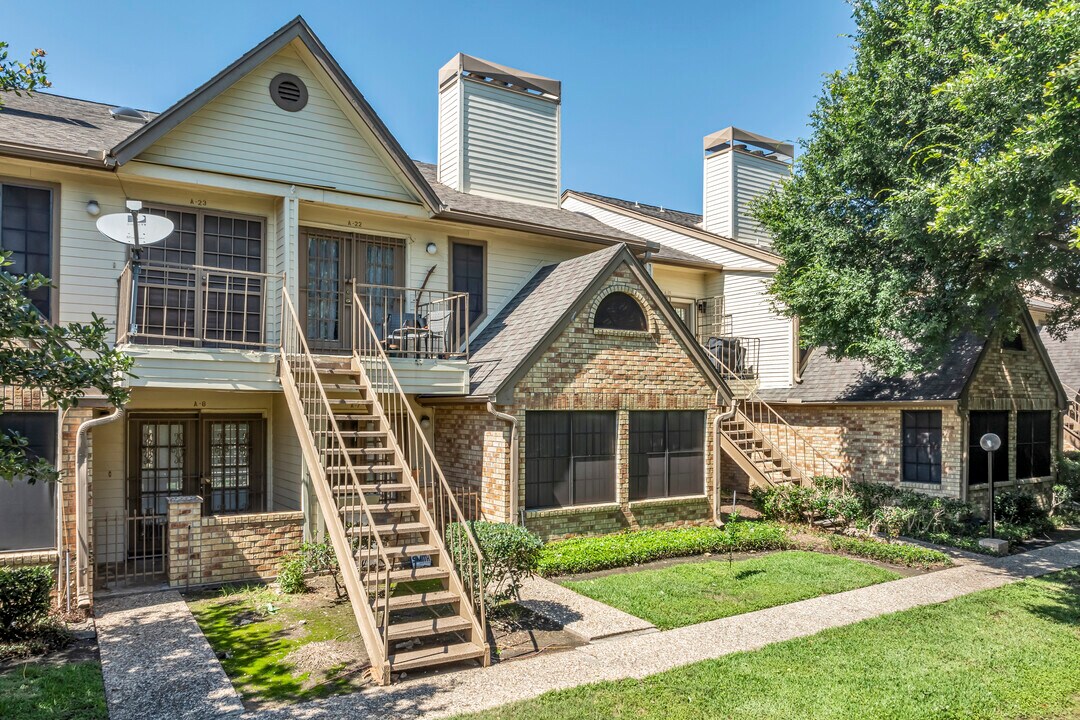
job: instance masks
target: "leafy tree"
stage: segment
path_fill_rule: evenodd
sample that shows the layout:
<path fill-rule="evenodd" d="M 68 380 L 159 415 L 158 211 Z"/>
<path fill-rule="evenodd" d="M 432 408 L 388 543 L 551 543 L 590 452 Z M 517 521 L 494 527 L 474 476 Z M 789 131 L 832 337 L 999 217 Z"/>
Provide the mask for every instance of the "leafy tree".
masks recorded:
<path fill-rule="evenodd" d="M 28 299 L 29 291 L 49 286 L 50 280 L 40 275 L 14 276 L 3 269 L 10 266 L 10 253 L 0 251 L 0 385 L 39 389 L 45 399 L 63 410 L 77 405 L 88 389 L 97 388 L 112 404 L 121 405 L 128 399 L 128 391 L 117 383 L 131 367 L 131 357 L 112 349 L 108 341 L 109 328 L 103 319 L 94 314 L 90 323 L 51 324 Z M 31 483 L 58 479 L 55 467 L 44 459 L 32 457 L 27 453 L 27 439 L 16 433 L 0 434 L 0 477 L 10 482 L 21 478 Z M 23 93 L 50 86 L 45 74 L 44 51 L 35 50 L 27 64 L 8 60 L 7 44 L 0 41 L 0 107 L 4 92 Z"/>
<path fill-rule="evenodd" d="M 805 343 L 826 346 L 834 356 L 862 359 L 889 373 L 934 367 L 951 340 L 968 330 L 986 335 L 999 322 L 1013 323 L 1024 310 L 1023 290 L 1061 303 L 1048 322 L 1058 336 L 1080 325 L 1080 6 L 1077 0 L 852 0 L 856 26 L 853 64 L 829 76 L 811 120 L 812 134 L 789 182 L 760 201 L 754 212 L 775 237 L 775 248 L 785 261 L 771 289 L 781 311 L 800 317 Z"/>

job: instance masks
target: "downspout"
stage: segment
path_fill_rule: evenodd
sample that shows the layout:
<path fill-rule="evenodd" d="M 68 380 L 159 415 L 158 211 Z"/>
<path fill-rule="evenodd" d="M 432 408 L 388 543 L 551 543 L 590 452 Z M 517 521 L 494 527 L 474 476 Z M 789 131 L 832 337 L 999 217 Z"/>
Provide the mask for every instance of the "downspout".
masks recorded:
<path fill-rule="evenodd" d="M 76 510 L 76 536 L 77 540 L 76 557 L 76 577 L 77 603 L 79 607 L 87 607 L 90 603 L 90 593 L 86 587 L 88 562 L 88 544 L 87 535 L 89 531 L 87 505 L 88 484 L 87 477 L 87 435 L 89 430 L 112 422 L 121 418 L 124 414 L 123 408 L 117 407 L 109 415 L 87 421 L 80 425 L 76 438 L 76 492 L 75 496 Z"/>
<path fill-rule="evenodd" d="M 734 416 L 737 410 L 737 400 L 732 396 L 729 408 L 715 417 L 713 423 L 714 447 L 714 524 L 718 527 L 722 527 L 723 523 L 720 519 L 721 495 L 720 480 L 721 476 L 720 467 L 721 458 L 720 439 L 720 424 Z"/>
<path fill-rule="evenodd" d="M 797 385 L 803 383 L 802 370 L 802 358 L 800 336 L 800 324 L 798 316 L 792 319 L 792 346 L 791 350 L 792 356 L 792 367 L 793 371 L 792 376 L 793 382 Z"/>
<path fill-rule="evenodd" d="M 519 474 L 518 420 L 515 416 L 497 411 L 493 402 L 488 401 L 486 405 L 487 411 L 496 418 L 506 421 L 510 424 L 510 466 L 509 511 L 511 524 L 518 524 Z M 523 518 L 519 524 L 524 525 Z"/>

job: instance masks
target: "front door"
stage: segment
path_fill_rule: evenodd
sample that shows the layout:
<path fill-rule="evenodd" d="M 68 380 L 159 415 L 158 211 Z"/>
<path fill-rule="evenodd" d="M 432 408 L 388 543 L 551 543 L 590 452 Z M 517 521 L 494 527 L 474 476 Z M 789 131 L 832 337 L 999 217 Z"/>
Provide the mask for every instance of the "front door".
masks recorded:
<path fill-rule="evenodd" d="M 250 512 L 265 507 L 263 492 L 265 487 L 264 452 L 263 446 L 265 421 L 260 417 L 203 418 L 203 458 L 202 495 L 204 499 L 204 513 L 211 514 Z"/>
<path fill-rule="evenodd" d="M 166 416 L 162 417 L 133 419 L 130 425 L 129 440 L 128 516 L 115 534 L 126 539 L 125 559 L 136 563 L 136 570 L 146 570 L 145 564 L 163 556 L 165 544 L 167 502 L 169 497 L 195 494 L 198 486 L 197 466 L 195 456 L 197 417 Z"/>

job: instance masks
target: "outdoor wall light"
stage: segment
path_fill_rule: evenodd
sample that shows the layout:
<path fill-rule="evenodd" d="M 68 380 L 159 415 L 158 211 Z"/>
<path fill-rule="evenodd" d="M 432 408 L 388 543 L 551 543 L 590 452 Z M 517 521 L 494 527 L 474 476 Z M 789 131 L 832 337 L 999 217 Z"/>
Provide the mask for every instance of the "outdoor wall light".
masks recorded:
<path fill-rule="evenodd" d="M 437 245 L 433 242 L 429 242 L 426 246 L 426 252 L 430 255 L 435 255 L 437 252 Z"/>
<path fill-rule="evenodd" d="M 431 424 L 431 420 L 428 415 L 424 415 L 420 417 L 419 422 L 421 428 L 426 430 L 430 428 Z"/>
<path fill-rule="evenodd" d="M 89 200 L 86 205 L 86 211 L 89 215 L 94 216 L 98 216 L 100 213 L 100 207 L 99 203 L 95 200 Z"/>

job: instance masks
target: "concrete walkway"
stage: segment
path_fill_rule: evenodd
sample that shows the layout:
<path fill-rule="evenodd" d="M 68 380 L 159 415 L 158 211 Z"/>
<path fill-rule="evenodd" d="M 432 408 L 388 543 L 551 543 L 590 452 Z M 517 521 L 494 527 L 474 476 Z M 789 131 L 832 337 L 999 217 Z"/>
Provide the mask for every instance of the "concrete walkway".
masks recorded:
<path fill-rule="evenodd" d="M 642 619 L 587 597 L 543 578 L 535 577 L 525 581 L 520 591 L 518 604 L 562 625 L 564 629 L 577 635 L 590 642 L 633 634 L 641 634 L 658 631 L 654 625 Z"/>
<path fill-rule="evenodd" d="M 246 720 L 301 720 L 373 717 L 380 718 L 437 718 L 487 709 L 547 692 L 607 680 L 643 677 L 685 665 L 816 633 L 890 613 L 927 605 L 1080 565 L 1080 540 L 1001 559 L 984 559 L 945 570 L 668 631 L 642 635 L 636 632 L 571 650 L 497 665 L 408 679 L 388 687 L 242 715 Z M 202 718 L 235 716 L 241 703 L 182 600 L 174 592 L 99 602 L 98 630 L 111 720 L 134 718 Z"/>
<path fill-rule="evenodd" d="M 243 712 L 242 703 L 184 601 L 176 591 L 168 591 L 119 597 L 100 600 L 95 609 L 98 640 L 110 720 L 137 720 L 173 718 L 188 720 L 237 717 Z"/>

